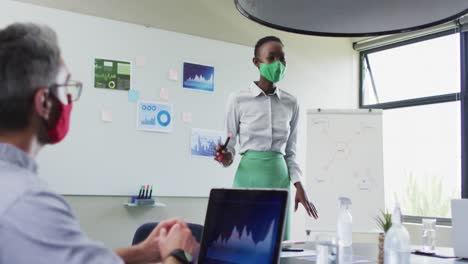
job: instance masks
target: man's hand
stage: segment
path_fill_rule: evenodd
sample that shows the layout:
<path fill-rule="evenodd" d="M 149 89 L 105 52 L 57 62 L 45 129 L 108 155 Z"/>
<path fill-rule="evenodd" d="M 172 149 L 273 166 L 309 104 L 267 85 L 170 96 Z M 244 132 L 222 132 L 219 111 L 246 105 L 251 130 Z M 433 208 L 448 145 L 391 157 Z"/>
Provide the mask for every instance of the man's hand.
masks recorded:
<path fill-rule="evenodd" d="M 171 230 L 176 225 L 184 228 L 188 228 L 186 224 L 182 220 L 178 219 L 172 219 L 163 221 L 156 227 L 153 230 L 147 238 L 147 239 L 137 245 L 127 248 L 121 248 L 116 250 L 116 254 L 122 258 L 126 264 L 132 264 L 147 263 L 162 262 L 162 257 L 160 247 L 161 231 L 167 232 L 167 230 Z"/>
<path fill-rule="evenodd" d="M 190 253 L 193 257 L 198 249 L 198 244 L 194 238 L 189 228 L 185 225 L 176 224 L 172 226 L 170 230 L 163 228 L 160 231 L 159 242 L 159 246 L 162 259 L 164 260 L 168 258 L 171 252 L 177 249 L 181 249 L 189 253 Z"/>
<path fill-rule="evenodd" d="M 150 235 L 150 236 L 154 236 L 159 237 L 162 229 L 166 229 L 168 232 L 174 225 L 178 224 L 183 227 L 188 229 L 188 225 L 181 219 L 177 218 L 172 218 L 174 219 L 164 220 L 166 221 L 161 221 L 152 232 Z"/>
<path fill-rule="evenodd" d="M 149 262 L 159 262 L 163 259 L 161 256 L 160 248 L 161 230 L 171 230 L 174 225 L 179 225 L 185 228 L 189 228 L 186 223 L 179 219 L 169 219 L 171 220 L 166 220 L 159 223 L 153 230 L 150 234 L 145 241 L 141 242 L 138 246 L 140 250 L 145 257 Z"/>

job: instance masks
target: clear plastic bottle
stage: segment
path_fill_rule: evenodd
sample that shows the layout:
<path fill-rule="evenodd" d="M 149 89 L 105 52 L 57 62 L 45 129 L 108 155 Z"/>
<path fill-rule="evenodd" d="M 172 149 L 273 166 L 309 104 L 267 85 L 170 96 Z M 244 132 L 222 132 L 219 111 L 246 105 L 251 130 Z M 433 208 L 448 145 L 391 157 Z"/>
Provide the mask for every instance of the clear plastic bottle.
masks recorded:
<path fill-rule="evenodd" d="M 311 232 L 313 230 L 307 229 L 306 230 L 306 243 L 310 243 L 314 242 L 312 241 Z"/>
<path fill-rule="evenodd" d="M 423 234 L 422 238 L 423 242 L 423 251 L 426 252 L 433 252 L 435 251 L 436 237 L 436 233 L 435 229 L 436 223 L 436 219 L 424 219 L 422 220 L 423 226 Z"/>
<path fill-rule="evenodd" d="M 392 227 L 388 231 L 385 236 L 384 245 L 384 264 L 410 264 L 410 254 L 411 250 L 410 237 L 408 232 L 406 228 L 402 225 L 401 220 L 401 213 L 400 206 L 397 202 L 394 211 L 392 215 Z"/>
<path fill-rule="evenodd" d="M 339 197 L 340 205 L 340 209 L 338 214 L 337 229 L 337 234 L 339 242 L 340 247 L 352 247 L 352 216 L 349 210 L 349 206 L 351 205 L 351 200 L 346 197 Z"/>

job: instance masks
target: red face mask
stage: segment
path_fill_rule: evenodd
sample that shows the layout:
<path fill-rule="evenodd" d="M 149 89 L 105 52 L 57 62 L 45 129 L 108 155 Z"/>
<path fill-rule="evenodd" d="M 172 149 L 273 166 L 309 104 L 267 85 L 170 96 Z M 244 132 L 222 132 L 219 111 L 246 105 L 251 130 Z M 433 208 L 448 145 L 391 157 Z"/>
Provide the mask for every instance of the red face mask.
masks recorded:
<path fill-rule="evenodd" d="M 66 136 L 67 135 L 69 130 L 70 118 L 73 105 L 72 102 L 71 97 L 72 96 L 68 95 L 68 102 L 70 102 L 66 105 L 61 102 L 58 100 L 60 104 L 60 110 L 59 108 L 60 113 L 58 119 L 56 123 L 53 127 L 48 128 L 49 143 L 52 144 L 56 144 L 63 140 Z"/>

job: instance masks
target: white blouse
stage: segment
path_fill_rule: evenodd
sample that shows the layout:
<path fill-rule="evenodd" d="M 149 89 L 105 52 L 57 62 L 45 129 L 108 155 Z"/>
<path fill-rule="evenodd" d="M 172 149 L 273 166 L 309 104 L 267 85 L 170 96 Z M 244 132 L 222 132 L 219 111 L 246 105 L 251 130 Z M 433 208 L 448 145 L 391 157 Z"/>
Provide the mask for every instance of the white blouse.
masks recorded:
<path fill-rule="evenodd" d="M 297 130 L 299 111 L 299 107 L 296 98 L 290 94 L 277 88 L 274 94 L 268 95 L 263 92 L 253 81 L 248 89 L 239 91 L 231 95 L 227 103 L 226 123 L 227 131 L 232 137 L 227 149 L 235 155 L 235 147 L 238 139 L 240 146 L 240 153 L 242 154 L 249 150 L 260 151 L 273 151 L 283 153 L 287 165 L 291 182 L 295 183 L 300 181 L 301 171 L 299 165 L 296 160 L 296 152 Z"/>

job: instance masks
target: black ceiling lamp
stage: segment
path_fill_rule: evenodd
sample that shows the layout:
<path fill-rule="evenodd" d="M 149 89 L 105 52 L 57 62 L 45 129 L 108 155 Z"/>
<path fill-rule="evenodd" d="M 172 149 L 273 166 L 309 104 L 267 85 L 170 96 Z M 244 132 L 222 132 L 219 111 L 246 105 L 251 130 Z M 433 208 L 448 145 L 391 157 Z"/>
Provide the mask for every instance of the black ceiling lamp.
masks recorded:
<path fill-rule="evenodd" d="M 468 12 L 468 0 L 234 0 L 237 9 L 246 17 L 265 26 L 281 30 L 300 34 L 337 37 L 359 37 L 385 35 L 407 32 L 430 27 L 457 19 Z"/>

